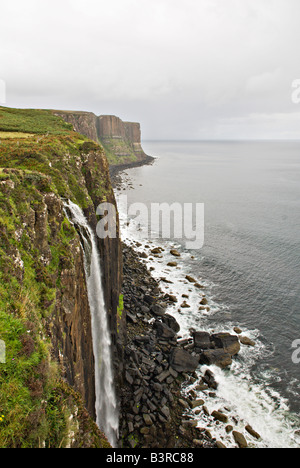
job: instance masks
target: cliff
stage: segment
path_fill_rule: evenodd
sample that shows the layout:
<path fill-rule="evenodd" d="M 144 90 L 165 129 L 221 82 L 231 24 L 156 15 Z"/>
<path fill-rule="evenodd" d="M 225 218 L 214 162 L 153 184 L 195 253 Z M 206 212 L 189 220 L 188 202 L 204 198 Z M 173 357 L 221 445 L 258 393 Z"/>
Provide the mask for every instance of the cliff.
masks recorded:
<path fill-rule="evenodd" d="M 90 311 L 79 235 L 64 213 L 63 199 L 70 199 L 82 208 L 91 226 L 95 230 L 97 221 L 96 208 L 103 201 L 116 204 L 109 176 L 109 167 L 103 148 L 86 137 L 73 131 L 73 127 L 49 111 L 21 110 L 0 108 L 0 339 L 6 344 L 6 362 L 0 365 L 0 447 L 106 447 L 108 443 L 93 421 L 95 402 L 94 362 L 92 346 Z M 98 239 L 103 272 L 103 283 L 113 344 L 114 366 L 117 383 L 121 379 L 125 336 L 125 318 L 119 309 L 122 280 L 122 260 L 120 239 Z M 75 119 L 93 139 L 92 115 L 78 115 Z"/>
<path fill-rule="evenodd" d="M 149 156 L 144 153 L 141 142 L 141 132 L 140 123 L 124 122 L 118 117 L 111 115 L 96 116 L 95 114 L 87 112 L 63 111 L 53 111 L 55 115 L 59 116 L 72 125 L 75 131 L 84 135 L 93 140 L 102 144 L 106 153 L 107 158 L 111 166 L 134 164 L 141 162 L 145 162 L 149 160 Z"/>

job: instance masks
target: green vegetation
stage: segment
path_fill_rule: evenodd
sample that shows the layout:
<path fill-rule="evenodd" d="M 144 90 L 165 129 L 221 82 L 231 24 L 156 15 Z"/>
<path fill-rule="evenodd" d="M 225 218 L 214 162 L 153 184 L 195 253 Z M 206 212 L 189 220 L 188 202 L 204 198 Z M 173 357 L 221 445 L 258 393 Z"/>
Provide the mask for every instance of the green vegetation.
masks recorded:
<path fill-rule="evenodd" d="M 0 107 L 0 131 L 11 132 L 16 132 L 40 134 L 54 134 L 59 135 L 68 133 L 72 130 L 72 126 L 61 119 L 53 115 L 52 111 L 27 109 L 16 109 Z"/>
<path fill-rule="evenodd" d="M 78 233 L 63 214 L 61 197 L 69 198 L 84 209 L 93 206 L 93 190 L 102 195 L 108 189 L 100 162 L 102 158 L 102 148 L 74 132 L 59 118 L 46 111 L 28 111 L 0 108 L 0 128 L 1 132 L 0 149 L 0 340 L 4 341 L 6 348 L 6 363 L 0 363 L 0 448 L 67 447 L 71 445 L 89 447 L 108 447 L 108 443 L 88 415 L 80 396 L 61 379 L 61 367 L 52 359 L 51 326 L 56 309 L 56 297 L 61 287 L 61 272 L 65 269 L 72 271 L 74 260 L 74 241 Z M 90 193 L 86 183 L 86 177 L 93 172 L 98 182 L 94 185 L 89 181 Z M 99 157 L 94 157 L 89 161 L 88 152 L 98 152 Z M 86 434 L 71 440 L 72 434 Z M 24 132 L 31 134 L 22 138 Z"/>
<path fill-rule="evenodd" d="M 137 157 L 133 150 L 131 143 L 120 139 L 108 138 L 101 139 L 101 143 L 105 151 L 108 160 L 110 164 L 114 165 L 127 164 L 137 161 Z"/>

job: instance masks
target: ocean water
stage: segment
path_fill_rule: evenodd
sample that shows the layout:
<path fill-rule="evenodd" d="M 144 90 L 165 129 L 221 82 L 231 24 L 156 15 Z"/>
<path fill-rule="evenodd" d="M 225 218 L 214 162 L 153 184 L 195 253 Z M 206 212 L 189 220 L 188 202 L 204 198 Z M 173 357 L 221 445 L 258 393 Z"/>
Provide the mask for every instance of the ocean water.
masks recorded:
<path fill-rule="evenodd" d="M 233 426 L 243 432 L 246 424 L 250 424 L 263 438 L 258 442 L 245 433 L 250 446 L 261 447 L 300 447 L 300 365 L 293 362 L 293 342 L 300 338 L 300 142 L 144 142 L 145 153 L 156 156 L 155 164 L 125 171 L 123 190 L 117 191 L 122 229 L 122 237 L 126 242 L 141 241 L 140 251 L 148 251 L 158 244 L 165 249 L 161 258 L 150 256 L 146 261 L 157 279 L 166 278 L 160 283 L 164 290 L 177 296 L 179 301 L 168 310 L 180 323 L 182 336 L 188 335 L 189 329 L 233 332 L 234 327 L 239 326 L 245 335 L 256 341 L 256 346 L 252 348 L 243 346 L 231 369 L 224 371 L 214 368 L 219 386 L 216 397 L 204 397 L 208 410 L 221 409 L 227 413 Z M 205 203 L 205 240 L 202 249 L 187 250 L 185 240 L 171 237 L 163 239 L 144 238 L 141 234 L 141 219 L 137 223 L 133 215 L 127 219 L 125 202 L 121 195 L 127 195 L 127 204 L 144 203 L 151 210 L 151 203 Z M 208 428 L 214 436 L 229 446 L 234 446 L 231 434 L 227 435 L 223 425 L 216 426 L 210 416 L 198 415 L 199 426 Z M 167 263 L 175 258 L 168 253 L 173 245 L 181 252 L 177 268 L 167 267 Z M 205 287 L 199 290 L 185 280 L 186 273 L 193 276 Z M 208 309 L 198 310 L 203 294 L 208 299 Z M 181 308 L 182 294 L 188 295 L 188 308 Z M 158 236 L 158 225 L 154 230 Z"/>

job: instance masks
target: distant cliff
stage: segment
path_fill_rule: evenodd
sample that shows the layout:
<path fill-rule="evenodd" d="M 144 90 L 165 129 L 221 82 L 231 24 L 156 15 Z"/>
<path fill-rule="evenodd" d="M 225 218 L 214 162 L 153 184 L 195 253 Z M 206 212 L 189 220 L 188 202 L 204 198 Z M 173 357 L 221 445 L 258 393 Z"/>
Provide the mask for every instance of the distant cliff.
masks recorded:
<path fill-rule="evenodd" d="M 55 115 L 59 116 L 72 125 L 75 131 L 82 134 L 95 141 L 101 143 L 105 150 L 109 162 L 111 166 L 117 166 L 122 165 L 135 164 L 148 161 L 152 159 L 144 153 L 141 143 L 141 129 L 139 123 L 123 122 L 118 116 L 108 115 L 97 116 L 91 112 L 69 111 L 54 111 Z"/>

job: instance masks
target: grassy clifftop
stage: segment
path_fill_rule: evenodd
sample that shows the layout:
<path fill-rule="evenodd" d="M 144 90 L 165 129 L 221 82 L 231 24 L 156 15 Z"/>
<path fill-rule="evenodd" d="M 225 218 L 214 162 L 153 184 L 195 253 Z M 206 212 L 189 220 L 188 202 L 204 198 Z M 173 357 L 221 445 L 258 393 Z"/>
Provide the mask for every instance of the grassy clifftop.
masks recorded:
<path fill-rule="evenodd" d="M 78 234 L 64 215 L 62 198 L 68 198 L 87 210 L 94 209 L 93 198 L 104 199 L 111 189 L 107 174 L 107 163 L 100 146 L 75 132 L 61 119 L 46 111 L 22 110 L 0 108 L 0 340 L 4 341 L 6 348 L 6 363 L 0 363 L 0 447 L 106 447 L 108 443 L 88 414 L 84 400 L 85 384 L 79 376 L 84 374 L 81 361 L 86 350 L 79 349 L 83 331 L 88 329 L 88 317 L 73 317 L 81 314 L 83 308 L 88 309 L 86 297 L 83 304 L 81 296 L 86 296 L 81 254 Z M 73 341 L 78 349 L 76 356 L 66 356 L 66 351 Z M 94 181 L 88 190 L 86 183 L 86 177 Z M 88 349 L 90 336 L 86 331 L 85 341 Z M 68 385 L 67 380 L 73 380 L 75 385 Z M 70 310 L 74 311 L 71 318 L 67 315 Z M 80 286 L 80 290 L 76 295 L 74 289 Z"/>

